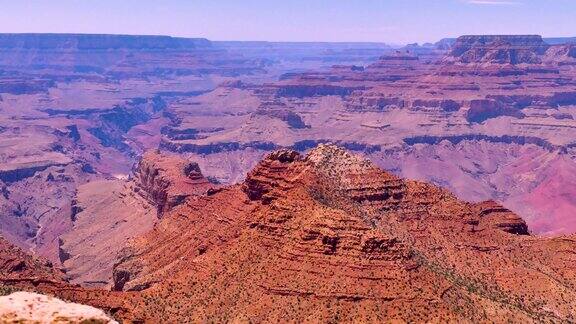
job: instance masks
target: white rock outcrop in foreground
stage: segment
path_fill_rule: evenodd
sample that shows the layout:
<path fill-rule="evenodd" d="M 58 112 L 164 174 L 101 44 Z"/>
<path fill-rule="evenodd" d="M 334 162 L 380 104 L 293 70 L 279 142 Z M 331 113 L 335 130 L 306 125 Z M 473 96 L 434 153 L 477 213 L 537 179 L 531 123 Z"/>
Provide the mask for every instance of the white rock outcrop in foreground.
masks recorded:
<path fill-rule="evenodd" d="M 118 323 L 105 314 L 103 311 L 93 307 L 80 304 L 70 303 L 60 300 L 56 298 L 34 293 L 26 292 L 15 292 L 10 295 L 0 297 L 0 323 L 78 323 L 82 322 L 99 323 Z"/>

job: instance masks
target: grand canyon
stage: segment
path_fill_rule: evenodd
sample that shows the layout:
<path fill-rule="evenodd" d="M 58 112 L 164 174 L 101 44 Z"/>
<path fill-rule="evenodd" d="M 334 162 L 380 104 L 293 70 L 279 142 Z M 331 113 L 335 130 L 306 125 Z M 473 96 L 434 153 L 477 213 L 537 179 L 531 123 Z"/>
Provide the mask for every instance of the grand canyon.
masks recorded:
<path fill-rule="evenodd" d="M 202 38 L 91 34 L 0 34 L 0 295 L 27 298 L 73 310 L 87 308 L 95 322 L 178 323 L 201 322 L 576 322 L 576 39 L 521 35 L 466 35 L 433 43 L 393 46 L 382 43 L 261 42 L 213 41 Z M 18 321 L 18 314 L 0 308 L 0 321 Z M 17 296 L 24 291 L 43 295 Z M 71 321 L 83 321 L 72 312 Z"/>

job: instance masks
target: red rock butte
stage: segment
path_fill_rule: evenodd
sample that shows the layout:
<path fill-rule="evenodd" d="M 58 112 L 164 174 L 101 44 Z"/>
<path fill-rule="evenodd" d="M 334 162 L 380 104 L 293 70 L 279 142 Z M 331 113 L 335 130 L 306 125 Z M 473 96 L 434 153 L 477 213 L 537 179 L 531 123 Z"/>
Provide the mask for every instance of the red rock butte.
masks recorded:
<path fill-rule="evenodd" d="M 386 321 L 488 321 L 495 318 L 515 321 L 568 320 L 574 317 L 573 271 L 576 260 L 570 251 L 576 243 L 573 237 L 541 238 L 530 235 L 524 220 L 492 201 L 474 204 L 461 201 L 445 190 L 422 182 L 404 180 L 379 169 L 372 163 L 332 145 L 321 145 L 305 156 L 290 150 L 281 150 L 270 154 L 251 172 L 243 183 L 225 188 L 207 195 L 192 196 L 183 204 L 166 213 L 156 228 L 133 242 L 114 269 L 115 289 L 138 296 L 133 302 L 131 316 L 149 321 L 221 321 L 245 319 L 264 321 Z"/>

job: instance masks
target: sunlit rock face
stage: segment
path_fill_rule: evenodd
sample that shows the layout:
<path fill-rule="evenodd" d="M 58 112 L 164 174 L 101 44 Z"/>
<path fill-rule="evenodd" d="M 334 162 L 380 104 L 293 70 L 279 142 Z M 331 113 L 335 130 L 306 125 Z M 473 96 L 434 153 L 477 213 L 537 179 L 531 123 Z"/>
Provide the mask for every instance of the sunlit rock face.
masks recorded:
<path fill-rule="evenodd" d="M 289 149 L 274 151 L 261 160 L 241 184 L 225 187 L 206 196 L 197 197 L 165 214 L 156 228 L 132 243 L 114 269 L 115 289 L 128 294 L 140 294 L 147 301 L 146 307 L 138 310 L 158 320 L 218 321 L 236 317 L 259 318 L 271 321 L 327 320 L 338 314 L 340 320 L 351 321 L 357 318 L 412 321 L 471 320 L 532 318 L 533 314 L 546 317 L 548 306 L 553 305 L 559 311 L 553 315 L 562 318 L 573 316 L 573 299 L 556 300 L 553 296 L 564 289 L 563 284 L 532 268 L 534 264 L 549 264 L 555 276 L 572 281 L 570 274 L 563 272 L 562 260 L 574 260 L 567 248 L 574 245 L 574 239 L 548 239 L 531 236 L 524 220 L 496 202 L 466 203 L 443 189 L 426 183 L 402 179 L 378 168 L 370 161 L 336 146 L 321 144 L 305 155 Z M 495 300 L 485 296 L 506 290 L 510 296 L 525 296 L 519 308 L 509 309 L 507 300 Z M 474 301 L 464 305 L 456 302 L 462 298 Z M 468 290 L 471 282 L 477 289 Z M 405 302 L 406 296 L 411 296 L 410 303 Z M 540 294 L 542 286 L 548 293 Z M 514 276 L 520 271 L 524 277 Z M 452 297 L 446 298 L 447 289 Z"/>

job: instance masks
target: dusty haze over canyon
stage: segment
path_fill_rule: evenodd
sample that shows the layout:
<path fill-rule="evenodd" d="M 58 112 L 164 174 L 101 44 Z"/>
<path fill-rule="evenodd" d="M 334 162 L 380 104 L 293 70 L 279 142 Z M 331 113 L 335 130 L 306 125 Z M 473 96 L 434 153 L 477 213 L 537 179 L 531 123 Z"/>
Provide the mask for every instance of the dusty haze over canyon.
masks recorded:
<path fill-rule="evenodd" d="M 0 292 L 32 291 L 99 308 L 119 322 L 207 322 L 250 321 L 380 322 L 385 321 L 428 322 L 449 321 L 482 322 L 570 322 L 576 320 L 576 257 L 576 38 L 544 38 L 538 35 L 466 35 L 433 43 L 392 46 L 382 43 L 333 43 L 213 41 L 202 38 L 91 34 L 0 34 Z M 13 298 L 34 298 L 42 305 L 60 301 L 16 293 Z"/>

